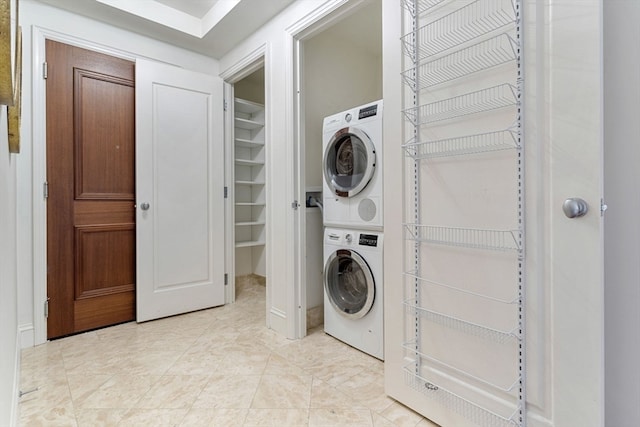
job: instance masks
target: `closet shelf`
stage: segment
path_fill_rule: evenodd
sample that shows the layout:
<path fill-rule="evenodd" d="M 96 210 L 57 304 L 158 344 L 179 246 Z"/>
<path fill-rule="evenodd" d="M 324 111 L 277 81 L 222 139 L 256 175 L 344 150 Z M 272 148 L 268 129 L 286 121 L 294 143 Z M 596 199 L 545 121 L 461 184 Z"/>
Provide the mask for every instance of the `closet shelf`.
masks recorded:
<path fill-rule="evenodd" d="M 253 120 L 236 117 L 235 120 L 235 127 L 240 129 L 251 130 L 255 130 L 264 127 L 264 123 Z"/>
<path fill-rule="evenodd" d="M 419 356 L 421 361 L 428 361 L 440 368 L 445 368 L 450 371 L 454 371 L 463 376 L 478 382 L 508 393 L 513 391 L 520 381 L 520 378 L 517 378 L 509 384 L 505 386 L 499 385 L 477 376 L 465 370 L 456 367 L 441 360 L 426 354 L 418 350 L 417 342 L 413 340 L 403 343 L 403 348 L 414 355 Z"/>
<path fill-rule="evenodd" d="M 518 138 L 517 131 L 510 129 L 500 131 L 470 135 L 425 142 L 410 142 L 402 146 L 408 156 L 416 160 L 477 154 L 485 152 L 491 152 L 518 148 Z"/>
<path fill-rule="evenodd" d="M 235 137 L 235 143 L 236 147 L 251 148 L 256 148 L 261 147 L 265 144 L 263 140 L 253 140 L 242 138 Z"/>
<path fill-rule="evenodd" d="M 265 241 L 261 240 L 257 241 L 238 241 L 235 243 L 235 247 L 238 248 L 250 247 L 263 246 L 265 245 Z"/>
<path fill-rule="evenodd" d="M 444 314 L 418 306 L 413 299 L 408 299 L 403 302 L 406 313 L 412 316 L 418 316 L 423 319 L 446 327 L 451 329 L 460 331 L 469 335 L 480 337 L 494 342 L 500 344 L 504 344 L 512 340 L 519 340 L 516 330 L 510 331 L 503 331 L 492 328 Z"/>
<path fill-rule="evenodd" d="M 245 222 L 237 222 L 236 221 L 235 226 L 259 226 L 264 225 L 267 223 L 264 221 L 249 221 Z"/>
<path fill-rule="evenodd" d="M 265 185 L 265 182 L 263 181 L 252 181 L 236 180 L 235 183 L 236 185 L 255 186 L 261 186 Z"/>
<path fill-rule="evenodd" d="M 265 202 L 237 202 L 236 201 L 235 206 L 265 206 Z"/>
<path fill-rule="evenodd" d="M 508 83 L 479 90 L 454 97 L 419 106 L 406 109 L 403 112 L 406 118 L 415 126 L 446 120 L 517 105 L 518 99 L 516 87 Z"/>
<path fill-rule="evenodd" d="M 264 109 L 264 105 L 254 102 L 239 98 L 234 98 L 234 104 L 236 113 L 240 112 L 241 113 L 250 114 L 261 113 Z"/>
<path fill-rule="evenodd" d="M 428 380 L 416 373 L 416 364 L 412 363 L 404 367 L 405 383 L 415 390 L 429 397 L 441 405 L 457 413 L 470 420 L 477 425 L 483 425 L 495 427 L 512 427 L 521 425 L 517 419 L 521 409 L 519 405 L 510 416 L 503 416 L 484 408 L 479 405 Z"/>
<path fill-rule="evenodd" d="M 253 160 L 237 158 L 235 159 L 235 163 L 236 165 L 245 166 L 251 166 L 264 165 L 264 161 L 262 160 Z"/>
<path fill-rule="evenodd" d="M 515 23 L 515 11 L 512 0 L 475 0 L 417 29 L 403 36 L 402 40 L 405 51 L 410 57 L 419 57 L 424 59 L 434 56 Z"/>
<path fill-rule="evenodd" d="M 409 69 L 401 74 L 410 87 L 418 87 L 416 80 L 418 78 L 421 87 L 426 88 L 467 76 L 510 62 L 515 62 L 518 48 L 517 43 L 506 33 L 504 33 L 432 60 L 421 63 L 415 68 Z"/>
<path fill-rule="evenodd" d="M 419 224 L 404 224 L 406 232 L 406 239 L 426 243 L 487 250 L 500 251 L 520 251 L 520 233 L 516 230 L 499 230 L 445 227 Z"/>
<path fill-rule="evenodd" d="M 414 271 L 407 271 L 403 273 L 405 277 L 409 278 L 415 282 L 423 283 L 427 285 L 440 287 L 452 290 L 461 293 L 474 296 L 482 299 L 500 303 L 510 305 L 518 303 L 519 299 L 517 296 L 511 299 L 498 298 L 493 296 L 471 291 L 460 287 L 442 283 L 422 277 Z"/>

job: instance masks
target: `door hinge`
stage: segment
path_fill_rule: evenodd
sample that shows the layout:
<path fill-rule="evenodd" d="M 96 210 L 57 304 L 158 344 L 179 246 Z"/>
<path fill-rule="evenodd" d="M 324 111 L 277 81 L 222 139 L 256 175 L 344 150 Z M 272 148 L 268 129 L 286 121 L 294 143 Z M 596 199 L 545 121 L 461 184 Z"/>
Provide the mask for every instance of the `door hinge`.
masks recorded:
<path fill-rule="evenodd" d="M 48 182 L 45 181 L 43 184 L 43 197 L 44 199 L 48 199 L 49 195 L 49 191 Z"/>
<path fill-rule="evenodd" d="M 228 275 L 226 272 L 224 275 L 224 285 L 228 285 Z"/>
<path fill-rule="evenodd" d="M 43 79 L 47 79 L 48 77 L 48 64 L 45 60 L 45 62 L 43 62 Z"/>
<path fill-rule="evenodd" d="M 44 317 L 47 318 L 48 318 L 49 314 L 49 302 L 50 298 L 47 298 L 44 303 Z"/>
<path fill-rule="evenodd" d="M 291 204 L 292 209 L 296 210 L 300 207 L 300 203 L 296 200 L 294 200 Z"/>
<path fill-rule="evenodd" d="M 226 99 L 224 99 L 223 102 L 223 107 L 224 111 L 227 111 L 228 107 L 228 104 Z"/>
<path fill-rule="evenodd" d="M 605 213 L 608 208 L 608 206 L 604 203 L 604 199 L 601 199 L 600 209 L 601 215 L 602 216 L 604 216 Z"/>
<path fill-rule="evenodd" d="M 224 197 L 225 199 L 228 198 L 228 188 L 226 185 L 224 188 Z"/>

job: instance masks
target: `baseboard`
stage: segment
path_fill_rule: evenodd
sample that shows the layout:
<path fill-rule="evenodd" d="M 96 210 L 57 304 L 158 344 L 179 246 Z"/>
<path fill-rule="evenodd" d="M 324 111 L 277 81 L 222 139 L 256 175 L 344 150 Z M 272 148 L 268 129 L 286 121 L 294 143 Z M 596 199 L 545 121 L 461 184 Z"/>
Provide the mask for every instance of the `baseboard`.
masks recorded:
<path fill-rule="evenodd" d="M 271 307 L 269 314 L 269 327 L 278 333 L 284 336 L 287 336 L 287 320 L 286 313 L 276 308 Z"/>
<path fill-rule="evenodd" d="M 22 349 L 31 347 L 35 346 L 35 330 L 33 325 L 34 324 L 31 323 L 27 324 L 19 325 L 18 328 L 20 339 L 20 344 L 18 348 Z"/>

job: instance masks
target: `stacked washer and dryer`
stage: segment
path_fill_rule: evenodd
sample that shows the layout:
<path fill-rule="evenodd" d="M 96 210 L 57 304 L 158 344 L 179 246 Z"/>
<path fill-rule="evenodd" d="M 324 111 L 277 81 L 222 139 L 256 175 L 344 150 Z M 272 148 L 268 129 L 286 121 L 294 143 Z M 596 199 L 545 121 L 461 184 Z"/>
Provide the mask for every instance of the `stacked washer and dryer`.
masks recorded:
<path fill-rule="evenodd" d="M 362 351 L 380 359 L 384 359 L 383 318 L 383 204 L 382 155 L 382 101 L 377 101 L 326 117 L 323 123 L 323 160 L 324 182 L 323 186 L 324 248 L 324 329 L 326 333 Z"/>

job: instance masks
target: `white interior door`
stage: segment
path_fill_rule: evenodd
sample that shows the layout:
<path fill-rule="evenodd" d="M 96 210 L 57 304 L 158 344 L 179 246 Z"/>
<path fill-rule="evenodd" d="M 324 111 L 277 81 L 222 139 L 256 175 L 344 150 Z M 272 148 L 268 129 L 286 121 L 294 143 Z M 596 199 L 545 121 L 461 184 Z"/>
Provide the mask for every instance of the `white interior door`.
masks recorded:
<path fill-rule="evenodd" d="M 440 370 L 449 373 L 447 385 L 460 396 L 475 396 L 472 403 L 456 397 L 455 393 L 444 393 L 428 382 L 422 384 L 408 380 L 404 370 L 411 358 L 405 347 L 416 328 L 427 328 L 437 316 L 416 322 L 403 312 L 403 301 L 411 297 L 399 286 L 404 272 L 411 269 L 412 252 L 405 247 L 406 232 L 401 225 L 405 220 L 397 206 L 408 204 L 397 189 L 407 184 L 399 174 L 385 174 L 385 389 L 389 395 L 445 427 L 514 425 L 567 427 L 604 425 L 603 265 L 601 200 L 602 194 L 602 13 L 600 1 L 544 1 L 524 0 L 524 62 L 525 224 L 525 258 L 524 281 L 526 301 L 525 320 L 526 331 L 525 374 L 526 420 L 519 420 L 516 407 L 505 405 L 507 395 L 517 394 L 517 387 L 501 394 L 466 373 L 475 371 L 490 372 L 505 365 L 500 354 L 493 358 L 483 358 L 483 353 L 472 351 L 477 340 L 474 336 L 467 339 L 468 346 L 461 345 L 453 358 L 456 363 Z M 385 80 L 385 111 L 400 111 L 403 107 L 398 76 L 402 54 L 399 44 L 384 51 Z M 385 168 L 402 167 L 404 151 L 389 145 L 403 131 L 399 118 L 385 114 Z M 398 5 L 383 4 L 385 40 L 398 40 L 404 32 L 399 29 L 402 11 Z M 562 212 L 563 201 L 574 197 L 584 199 L 590 208 L 585 216 L 570 219 Z M 462 340 L 462 332 L 454 331 L 426 344 L 436 351 Z M 468 186 L 493 172 L 478 163 L 468 168 Z M 462 272 L 475 262 L 488 266 L 480 256 L 469 255 L 467 262 L 443 269 Z M 448 189 L 458 183 L 443 179 L 439 182 L 443 199 Z M 462 212 L 452 212 L 452 216 L 461 218 L 470 205 L 459 204 Z M 457 306 L 463 309 L 466 300 L 461 297 Z M 440 169 L 454 163 L 440 161 Z M 492 316 L 497 312 L 486 310 L 483 315 Z M 492 413 L 504 415 L 506 419 L 497 419 Z M 450 325 L 438 324 L 435 328 L 445 329 Z M 483 197 L 474 193 L 468 198 Z"/>
<path fill-rule="evenodd" d="M 224 176 L 222 91 L 223 85 L 219 78 L 145 60 L 138 60 L 136 65 L 136 133 L 137 265 L 137 321 L 144 321 L 224 304 Z"/>

